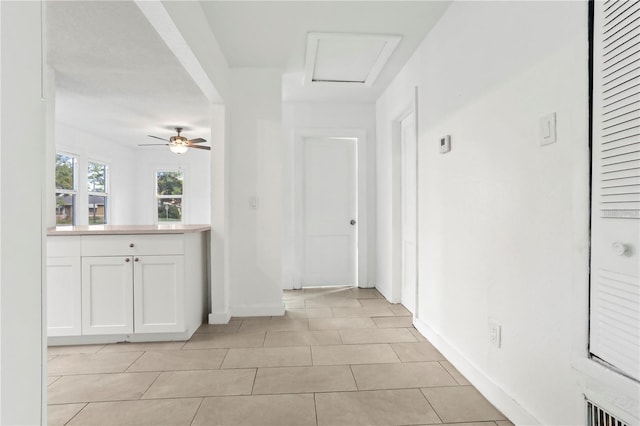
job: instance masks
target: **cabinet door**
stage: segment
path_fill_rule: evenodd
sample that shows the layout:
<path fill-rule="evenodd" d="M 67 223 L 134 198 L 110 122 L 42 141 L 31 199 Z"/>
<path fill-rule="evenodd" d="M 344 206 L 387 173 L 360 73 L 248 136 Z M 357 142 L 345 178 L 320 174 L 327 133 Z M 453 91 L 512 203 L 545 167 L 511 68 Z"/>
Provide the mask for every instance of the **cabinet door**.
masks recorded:
<path fill-rule="evenodd" d="M 133 332 L 133 265 L 132 258 L 127 256 L 116 256 L 112 257 L 82 257 L 82 334 L 87 335 L 112 334 L 129 334 Z"/>
<path fill-rule="evenodd" d="M 81 334 L 81 268 L 79 255 L 72 257 L 50 257 L 47 261 L 47 308 L 48 336 L 76 336 Z"/>
<path fill-rule="evenodd" d="M 140 256 L 134 258 L 134 293 L 135 333 L 166 332 L 181 332 L 185 330 L 184 313 L 184 256 Z"/>

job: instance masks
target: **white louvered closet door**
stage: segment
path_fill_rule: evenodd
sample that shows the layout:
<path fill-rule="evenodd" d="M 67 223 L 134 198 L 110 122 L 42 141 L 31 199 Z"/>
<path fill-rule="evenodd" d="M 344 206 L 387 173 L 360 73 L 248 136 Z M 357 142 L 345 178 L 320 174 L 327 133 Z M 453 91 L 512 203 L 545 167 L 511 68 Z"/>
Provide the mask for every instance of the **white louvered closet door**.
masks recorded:
<path fill-rule="evenodd" d="M 590 351 L 592 355 L 611 365 L 625 375 L 640 381 L 640 144 L 640 3 L 636 0 L 624 0 L 595 1 L 594 39 L 593 142 L 591 300 L 590 329 Z"/>

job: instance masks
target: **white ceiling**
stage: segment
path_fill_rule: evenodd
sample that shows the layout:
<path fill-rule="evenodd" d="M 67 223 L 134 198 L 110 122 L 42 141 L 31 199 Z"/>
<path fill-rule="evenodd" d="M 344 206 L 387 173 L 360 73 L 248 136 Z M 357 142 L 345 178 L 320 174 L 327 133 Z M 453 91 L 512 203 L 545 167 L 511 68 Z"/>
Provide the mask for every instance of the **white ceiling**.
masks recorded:
<path fill-rule="evenodd" d="M 200 1 L 205 16 L 231 67 L 279 68 L 283 73 L 283 100 L 374 102 L 445 10 L 450 2 L 416 1 L 237 1 Z M 171 128 L 178 125 L 185 127 L 185 137 L 208 137 L 208 102 L 133 1 L 48 1 L 47 6 L 47 61 L 56 72 L 57 120 L 101 136 L 133 146 L 150 141 L 146 133 L 169 137 Z M 308 32 L 330 32 L 401 35 L 402 40 L 372 87 L 312 87 L 304 86 L 305 48 Z"/>

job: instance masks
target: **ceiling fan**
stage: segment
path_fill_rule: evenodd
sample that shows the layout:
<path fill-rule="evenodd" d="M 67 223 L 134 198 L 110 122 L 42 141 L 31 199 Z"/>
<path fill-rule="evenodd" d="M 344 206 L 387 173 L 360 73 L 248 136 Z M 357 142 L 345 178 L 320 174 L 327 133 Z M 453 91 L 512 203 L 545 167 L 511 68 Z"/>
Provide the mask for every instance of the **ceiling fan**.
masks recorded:
<path fill-rule="evenodd" d="M 137 146 L 156 146 L 160 145 L 169 146 L 169 148 L 173 153 L 180 154 L 184 153 L 190 148 L 200 149 L 207 150 L 211 150 L 210 146 L 206 146 L 196 145 L 198 144 L 206 142 L 206 140 L 202 138 L 197 138 L 189 140 L 186 138 L 180 135 L 183 129 L 182 127 L 176 127 L 175 129 L 178 135 L 172 136 L 168 139 L 162 138 L 157 136 L 147 135 L 152 138 L 163 140 L 169 143 L 157 144 L 140 144 Z"/>

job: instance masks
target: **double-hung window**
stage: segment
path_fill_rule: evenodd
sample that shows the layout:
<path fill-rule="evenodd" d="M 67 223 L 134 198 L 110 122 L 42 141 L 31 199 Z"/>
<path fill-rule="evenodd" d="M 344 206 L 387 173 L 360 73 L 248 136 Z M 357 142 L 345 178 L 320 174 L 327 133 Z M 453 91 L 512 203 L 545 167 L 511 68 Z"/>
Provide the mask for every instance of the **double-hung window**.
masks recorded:
<path fill-rule="evenodd" d="M 88 210 L 88 225 L 104 224 L 108 224 L 108 166 L 102 163 L 89 161 L 87 169 Z"/>
<path fill-rule="evenodd" d="M 57 153 L 56 156 L 55 179 L 56 183 L 56 190 L 55 194 L 56 200 L 56 226 L 70 226 L 75 225 L 76 219 L 75 213 L 76 209 L 77 181 L 77 161 L 76 157 L 70 155 Z"/>
<path fill-rule="evenodd" d="M 178 223 L 182 222 L 183 214 L 183 199 L 184 175 L 182 171 L 156 171 L 156 192 L 157 214 L 157 223 L 167 222 Z"/>

